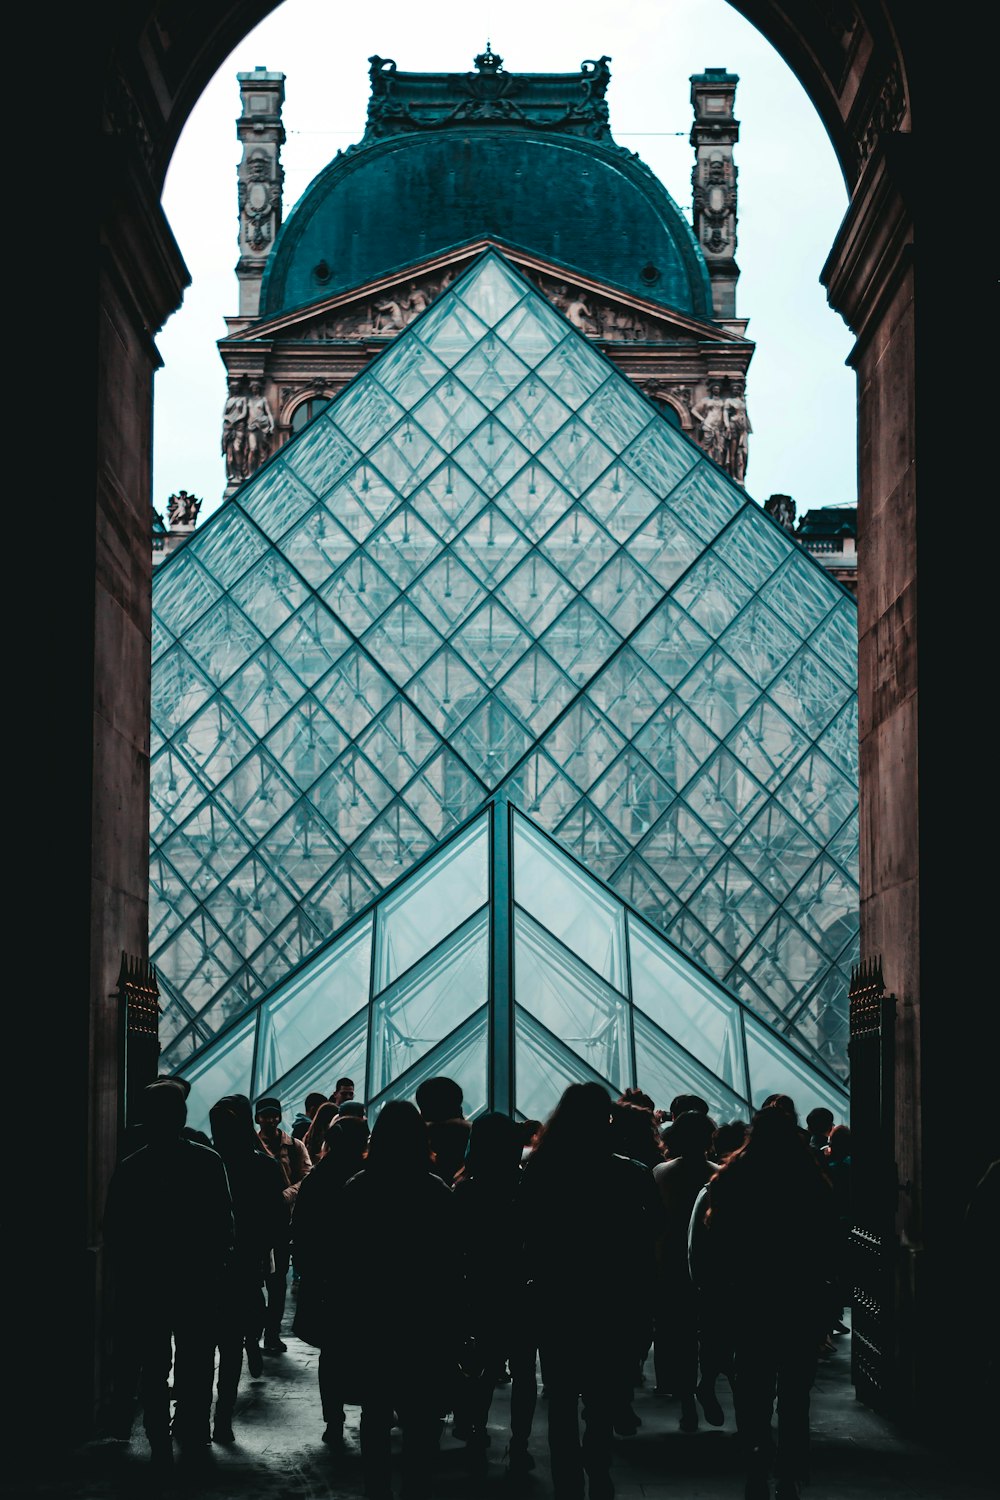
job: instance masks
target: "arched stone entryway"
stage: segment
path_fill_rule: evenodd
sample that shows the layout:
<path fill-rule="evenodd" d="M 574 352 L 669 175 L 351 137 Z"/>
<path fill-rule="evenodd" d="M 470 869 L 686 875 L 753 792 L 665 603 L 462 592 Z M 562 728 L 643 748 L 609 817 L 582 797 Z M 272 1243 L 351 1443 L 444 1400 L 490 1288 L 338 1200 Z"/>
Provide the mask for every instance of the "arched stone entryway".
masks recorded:
<path fill-rule="evenodd" d="M 900 997 L 899 1124 L 902 1344 L 897 1354 L 899 1389 L 910 1409 L 937 1396 L 924 1372 L 952 1350 L 947 1313 L 956 1221 L 986 1158 L 968 1140 L 988 1141 L 986 1047 L 967 1057 L 946 1005 L 961 898 L 950 808 L 954 771 L 934 730 L 963 641 L 945 579 L 940 497 L 961 488 L 957 465 L 972 466 L 976 454 L 959 452 L 942 422 L 936 338 L 951 329 L 955 282 L 952 244 L 934 198 L 946 88 L 947 32 L 901 0 L 812 1 L 789 11 L 769 0 L 742 0 L 736 6 L 775 46 L 798 76 L 829 130 L 852 200 L 822 276 L 832 302 L 857 335 L 861 672 L 862 952 L 881 956 L 888 986 Z M 79 1402 L 69 1426 L 85 1429 L 103 1380 L 94 1331 L 100 1281 L 100 1211 L 115 1148 L 121 1088 L 116 983 L 122 950 L 141 955 L 146 944 L 150 455 L 155 336 L 182 296 L 187 274 L 158 200 L 172 149 L 197 96 L 231 49 L 274 5 L 274 0 L 239 0 L 212 9 L 184 0 L 151 6 L 126 0 L 94 18 L 66 19 L 55 58 L 50 37 L 38 49 L 50 58 L 46 98 L 85 102 L 97 127 L 81 160 L 60 160 L 57 183 L 41 193 L 36 234 L 49 246 L 49 283 L 58 288 L 73 271 L 72 296 L 85 343 L 96 321 L 96 427 L 89 422 L 59 492 L 81 492 L 79 468 L 96 457 L 95 507 L 73 512 L 72 561 L 54 594 L 60 622 L 59 693 L 51 692 L 51 656 L 31 676 L 45 730 L 32 764 L 46 831 L 37 875 L 59 891 L 50 922 L 66 953 L 43 1074 L 75 1125 L 65 1149 L 72 1191 L 57 1202 L 42 1192 L 34 1211 L 53 1302 L 44 1319 L 73 1329 Z M 972 1120 L 946 1121 L 955 1083 L 971 1102 Z M 923 1151 L 924 1109 L 949 1169 Z M 56 445 L 50 420 L 38 433 L 42 454 Z"/>

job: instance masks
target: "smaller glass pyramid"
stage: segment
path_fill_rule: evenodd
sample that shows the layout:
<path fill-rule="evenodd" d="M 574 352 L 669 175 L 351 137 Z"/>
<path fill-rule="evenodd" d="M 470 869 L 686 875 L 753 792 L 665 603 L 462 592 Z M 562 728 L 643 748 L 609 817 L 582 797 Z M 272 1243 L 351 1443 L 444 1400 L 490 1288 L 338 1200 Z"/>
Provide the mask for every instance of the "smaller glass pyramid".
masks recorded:
<path fill-rule="evenodd" d="M 203 1124 L 214 1101 L 226 1092 L 278 1096 L 290 1110 L 313 1088 L 329 1095 L 337 1076 L 351 1076 L 373 1114 L 387 1099 L 412 1097 L 421 1079 L 445 1073 L 460 1082 L 469 1116 L 491 1107 L 525 1118 L 546 1118 L 570 1081 L 600 1081 L 613 1097 L 637 1084 L 664 1108 L 680 1092 L 704 1096 L 717 1120 L 748 1118 L 770 1093 L 789 1093 L 803 1115 L 823 1104 L 840 1120 L 847 1117 L 848 1094 L 577 863 L 554 840 L 499 796 L 264 999 L 185 1066 L 191 1124 Z"/>

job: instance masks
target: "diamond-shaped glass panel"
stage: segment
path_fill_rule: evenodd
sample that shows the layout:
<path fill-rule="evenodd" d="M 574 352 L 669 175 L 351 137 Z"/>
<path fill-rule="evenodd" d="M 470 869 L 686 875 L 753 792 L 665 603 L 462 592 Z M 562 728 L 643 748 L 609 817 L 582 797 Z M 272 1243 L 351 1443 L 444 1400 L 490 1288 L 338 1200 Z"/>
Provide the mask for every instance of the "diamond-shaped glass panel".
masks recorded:
<path fill-rule="evenodd" d="M 658 676 L 634 651 L 627 647 L 615 654 L 604 671 L 588 685 L 588 696 L 629 740 L 636 735 L 667 696 L 667 690 Z"/>
<path fill-rule="evenodd" d="M 331 612 L 319 599 L 315 598 L 308 601 L 272 638 L 273 646 L 307 686 L 313 686 L 341 656 L 351 643 L 351 637 L 336 621 Z"/>
<path fill-rule="evenodd" d="M 820 847 L 797 820 L 789 816 L 779 804 L 771 800 L 733 846 L 733 851 L 747 867 L 777 899 L 781 900 L 798 881 L 816 857 Z"/>
<path fill-rule="evenodd" d="M 353 843 L 371 824 L 384 806 L 391 800 L 392 790 L 361 755 L 351 748 L 335 763 L 313 787 L 308 795 L 308 802 L 347 844 Z"/>
<path fill-rule="evenodd" d="M 398 790 L 407 783 L 440 744 L 438 738 L 417 713 L 413 711 L 402 697 L 397 697 L 362 734 L 357 742 L 359 747 L 391 785 Z"/>
<path fill-rule="evenodd" d="M 352 852 L 369 874 L 383 886 L 391 884 L 414 863 L 429 851 L 432 845 L 432 837 L 406 805 L 398 800 L 370 825 L 365 833 L 354 845 Z"/>
<path fill-rule="evenodd" d="M 641 620 L 645 618 L 662 599 L 662 591 L 625 551 L 620 551 L 592 581 L 585 590 L 585 599 L 623 636 L 629 634 Z"/>
<path fill-rule="evenodd" d="M 471 572 L 447 550 L 409 589 L 408 595 L 440 633 L 447 638 L 457 627 L 485 598 L 485 591 Z"/>
<path fill-rule="evenodd" d="M 316 506 L 284 541 L 283 552 L 290 562 L 314 588 L 319 587 L 350 555 L 356 545 L 354 537 L 335 520 L 325 505 Z"/>
<path fill-rule="evenodd" d="M 346 747 L 347 737 L 338 725 L 310 694 L 267 736 L 264 743 L 271 755 L 301 790 L 306 790 Z"/>
<path fill-rule="evenodd" d="M 486 696 L 487 690 L 480 677 L 449 646 L 432 658 L 408 686 L 408 695 L 440 733 L 449 735 Z"/>
<path fill-rule="evenodd" d="M 634 635 L 630 644 L 669 686 L 675 686 L 705 653 L 712 643 L 708 634 L 688 615 L 668 598 L 655 611 Z"/>
<path fill-rule="evenodd" d="M 399 595 L 396 585 L 372 562 L 364 549 L 360 549 L 342 569 L 320 589 L 321 596 L 338 618 L 354 635 L 359 636 L 384 613 Z"/>
<path fill-rule="evenodd" d="M 453 635 L 452 642 L 471 668 L 478 672 L 487 683 L 492 684 L 505 674 L 523 654 L 529 643 L 529 638 L 513 617 L 494 600 L 490 600 Z"/>
<path fill-rule="evenodd" d="M 497 503 L 511 521 L 535 540 L 541 539 L 564 514 L 571 503 L 571 498 L 564 487 L 540 464 L 532 459 L 516 476 L 497 497 Z"/>
<path fill-rule="evenodd" d="M 439 538 L 408 505 L 400 507 L 367 541 L 365 551 L 398 588 L 405 589 L 439 553 L 441 546 Z"/>
<path fill-rule="evenodd" d="M 404 597 L 366 634 L 364 643 L 369 653 L 383 665 L 399 685 L 405 684 L 439 647 L 442 639 L 421 613 Z"/>
<path fill-rule="evenodd" d="M 761 698 L 739 728 L 728 739 L 728 746 L 739 761 L 748 768 L 762 785 L 770 790 L 800 757 L 807 747 L 808 740 L 769 700 Z"/>
<path fill-rule="evenodd" d="M 715 544 L 715 552 L 754 590 L 758 590 L 793 551 L 796 545 L 784 530 L 760 508 L 747 505 Z"/>
<path fill-rule="evenodd" d="M 452 739 L 453 748 L 459 753 L 471 769 L 490 790 L 496 787 L 530 746 L 532 738 L 496 698 L 491 698 L 475 709 Z"/>
<path fill-rule="evenodd" d="M 477 516 L 485 504 L 483 494 L 457 465 L 449 461 L 415 492 L 411 500 L 413 508 L 443 541 L 448 541 Z"/>
<path fill-rule="evenodd" d="M 453 552 L 486 587 L 495 587 L 517 564 L 527 551 L 530 545 L 516 525 L 492 503 L 467 526 L 453 544 Z"/>
<path fill-rule="evenodd" d="M 497 694 L 500 699 L 535 736 L 540 735 L 578 691 L 569 678 L 557 668 L 540 648 L 536 647 L 526 653 L 514 669 L 500 683 Z"/>
<path fill-rule="evenodd" d="M 356 736 L 392 698 L 396 691 L 392 683 L 360 648 L 353 647 L 341 656 L 331 671 L 316 687 L 315 696 L 331 715 L 343 732 L 350 737 Z"/>
<path fill-rule="evenodd" d="M 577 589 L 583 588 L 615 551 L 615 543 L 580 505 L 575 505 L 546 535 L 540 549 Z"/>
<path fill-rule="evenodd" d="M 404 801 L 435 838 L 442 839 L 455 830 L 483 801 L 485 789 L 453 751 L 443 749 L 426 763 L 404 790 Z"/>
<path fill-rule="evenodd" d="M 487 414 L 486 408 L 464 387 L 449 374 L 420 404 L 414 411 L 414 418 L 440 448 L 450 454 L 481 422 Z"/>
<path fill-rule="evenodd" d="M 574 596 L 574 591 L 558 572 L 535 550 L 497 590 L 497 596 L 526 629 L 537 635 L 558 615 Z"/>
<path fill-rule="evenodd" d="M 497 410 L 496 415 L 504 425 L 531 453 L 535 453 L 563 424 L 572 413 L 543 383 L 530 375 Z"/>

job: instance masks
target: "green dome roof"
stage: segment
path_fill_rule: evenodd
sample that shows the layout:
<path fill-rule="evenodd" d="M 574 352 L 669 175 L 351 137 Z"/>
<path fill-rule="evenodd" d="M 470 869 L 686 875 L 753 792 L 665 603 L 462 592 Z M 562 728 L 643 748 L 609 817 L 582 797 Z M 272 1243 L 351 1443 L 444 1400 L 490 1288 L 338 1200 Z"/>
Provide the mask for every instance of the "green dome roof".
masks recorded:
<path fill-rule="evenodd" d="M 314 180 L 281 229 L 264 274 L 260 311 L 266 317 L 346 290 L 469 242 L 488 237 L 698 318 L 712 318 L 712 298 L 707 268 L 692 231 L 671 196 L 638 157 L 615 144 L 606 125 L 603 98 L 565 106 L 567 88 L 595 92 L 596 69 L 576 75 L 501 75 L 493 77 L 406 74 L 380 71 L 373 58 L 373 102 L 364 141 L 336 157 Z M 460 85 L 481 90 L 504 86 L 517 102 L 475 101 L 445 110 Z M 386 92 L 395 115 L 386 119 Z M 559 87 L 564 91 L 555 109 L 551 103 Z"/>

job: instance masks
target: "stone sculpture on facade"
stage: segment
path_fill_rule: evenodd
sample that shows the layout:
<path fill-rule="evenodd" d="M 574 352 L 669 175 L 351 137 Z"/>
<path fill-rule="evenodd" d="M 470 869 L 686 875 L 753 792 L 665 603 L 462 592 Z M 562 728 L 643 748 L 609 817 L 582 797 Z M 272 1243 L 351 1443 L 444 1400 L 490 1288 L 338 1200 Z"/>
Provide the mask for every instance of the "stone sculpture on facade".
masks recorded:
<path fill-rule="evenodd" d="M 698 440 L 704 450 L 715 462 L 724 467 L 727 453 L 728 427 L 727 405 L 722 393 L 721 382 L 714 381 L 709 384 L 709 393 L 701 402 L 691 408 L 691 415 L 699 425 Z"/>
<path fill-rule="evenodd" d="M 247 398 L 243 393 L 238 379 L 232 377 L 229 382 L 229 394 L 226 401 L 223 416 L 221 450 L 225 458 L 227 484 L 239 484 L 246 476 L 247 406 Z"/>
<path fill-rule="evenodd" d="M 171 529 L 182 527 L 193 527 L 196 523 L 199 512 L 202 505 L 202 500 L 189 494 L 185 489 L 181 489 L 178 493 L 170 496 L 168 500 L 168 516 Z"/>
<path fill-rule="evenodd" d="M 725 468 L 740 485 L 744 484 L 748 455 L 748 436 L 752 429 L 747 414 L 746 403 L 741 382 L 735 382 L 731 394 L 726 403 L 727 430 Z"/>
<path fill-rule="evenodd" d="M 253 474 L 270 456 L 275 425 L 273 415 L 266 398 L 263 394 L 260 382 L 252 381 L 250 385 L 250 394 L 247 404 L 246 476 Z"/>

